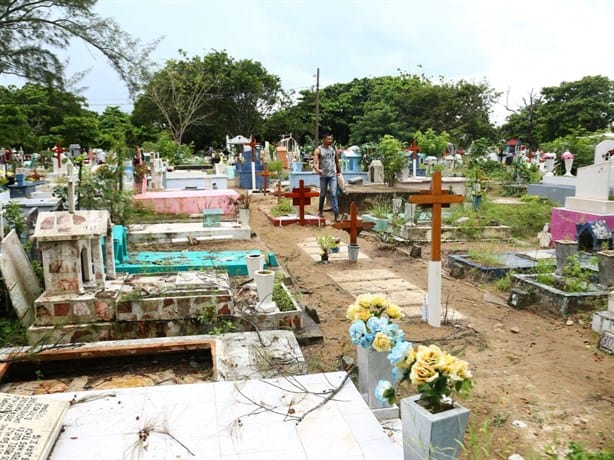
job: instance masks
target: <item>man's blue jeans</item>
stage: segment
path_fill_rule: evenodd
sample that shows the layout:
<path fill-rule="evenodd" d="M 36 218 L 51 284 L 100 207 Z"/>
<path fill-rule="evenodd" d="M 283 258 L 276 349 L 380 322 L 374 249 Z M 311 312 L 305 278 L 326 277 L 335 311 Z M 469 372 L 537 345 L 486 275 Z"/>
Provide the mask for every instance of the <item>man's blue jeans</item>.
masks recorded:
<path fill-rule="evenodd" d="M 339 213 L 338 201 L 337 196 L 337 175 L 333 176 L 320 176 L 320 188 L 319 205 L 318 210 L 320 214 L 322 214 L 327 191 L 328 188 L 330 195 L 331 204 L 332 206 L 334 215 L 337 216 Z"/>

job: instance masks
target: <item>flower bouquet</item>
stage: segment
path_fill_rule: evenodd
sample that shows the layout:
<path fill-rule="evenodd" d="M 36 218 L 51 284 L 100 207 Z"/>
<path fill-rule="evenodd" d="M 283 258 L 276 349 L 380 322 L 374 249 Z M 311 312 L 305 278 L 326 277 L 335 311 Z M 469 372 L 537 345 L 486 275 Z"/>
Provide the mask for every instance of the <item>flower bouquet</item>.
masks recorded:
<path fill-rule="evenodd" d="M 574 155 L 568 150 L 561 155 L 561 158 L 564 160 L 569 160 L 574 159 Z"/>
<path fill-rule="evenodd" d="M 349 329 L 350 338 L 353 343 L 367 350 L 382 351 L 390 351 L 399 343 L 404 341 L 404 333 L 397 324 L 392 323 L 388 320 L 400 319 L 403 315 L 399 306 L 391 302 L 383 294 L 360 294 L 348 308 L 347 313 L 347 318 L 353 321 Z"/>
<path fill-rule="evenodd" d="M 419 403 L 432 413 L 438 413 L 454 407 L 451 396 L 455 394 L 462 398 L 468 395 L 473 386 L 472 376 L 467 362 L 459 359 L 443 351 L 435 345 L 425 346 L 421 345 L 416 348 L 409 342 L 403 341 L 396 344 L 387 357 L 393 366 L 392 377 L 395 384 L 385 380 L 380 380 L 375 391 L 375 395 L 378 400 L 393 404 L 397 400 L 399 393 L 399 385 L 406 381 L 415 386 L 420 396 Z"/>

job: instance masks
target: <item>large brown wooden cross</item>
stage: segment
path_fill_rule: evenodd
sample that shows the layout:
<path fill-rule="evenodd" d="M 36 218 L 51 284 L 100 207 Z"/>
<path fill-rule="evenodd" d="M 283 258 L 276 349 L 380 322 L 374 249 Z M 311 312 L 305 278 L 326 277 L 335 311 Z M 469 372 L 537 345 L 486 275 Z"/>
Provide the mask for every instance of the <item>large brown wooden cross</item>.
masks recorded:
<path fill-rule="evenodd" d="M 346 221 L 337 222 L 332 225 L 334 228 L 343 230 L 349 233 L 350 237 L 350 244 L 357 245 L 357 238 L 361 231 L 367 229 L 371 228 L 376 224 L 373 222 L 368 222 L 357 218 L 356 204 L 353 201 L 350 206 L 350 219 Z"/>
<path fill-rule="evenodd" d="M 428 295 L 426 303 L 426 318 L 430 326 L 440 327 L 441 319 L 441 207 L 447 207 L 452 203 L 461 203 L 465 198 L 461 195 L 452 195 L 447 191 L 441 189 L 441 172 L 438 171 L 432 174 L 430 190 L 421 191 L 420 195 L 411 195 L 408 200 L 412 203 L 432 207 L 432 231 L 431 239 L 432 243 L 431 256 L 431 260 L 428 266 Z"/>
<path fill-rule="evenodd" d="M 305 225 L 305 206 L 310 205 L 312 197 L 319 197 L 319 192 L 311 192 L 310 188 L 304 186 L 304 180 L 300 179 L 298 188 L 293 188 L 291 192 L 283 194 L 288 198 L 292 198 L 292 204 L 299 207 L 299 225 Z"/>
<path fill-rule="evenodd" d="M 419 195 L 411 195 L 409 198 L 410 203 L 419 204 L 423 206 L 432 207 L 432 239 L 431 261 L 441 261 L 441 211 L 442 207 L 448 207 L 452 203 L 461 203 L 465 200 L 463 195 L 454 195 L 449 193 L 449 191 L 441 189 L 441 172 L 437 171 L 433 173 L 431 180 L 431 186 L 430 190 L 422 190 Z"/>
<path fill-rule="evenodd" d="M 263 177 L 263 195 L 267 195 L 268 183 L 268 179 L 272 174 L 268 169 L 268 165 L 266 164 L 265 163 L 264 170 L 256 174 Z"/>

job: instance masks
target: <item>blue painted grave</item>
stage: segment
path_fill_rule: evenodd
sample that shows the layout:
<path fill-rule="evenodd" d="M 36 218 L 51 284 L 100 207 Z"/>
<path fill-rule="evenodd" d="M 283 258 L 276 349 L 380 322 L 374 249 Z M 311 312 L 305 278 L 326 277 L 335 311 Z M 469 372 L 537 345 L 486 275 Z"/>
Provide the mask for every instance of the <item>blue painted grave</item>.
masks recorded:
<path fill-rule="evenodd" d="M 142 251 L 131 254 L 127 252 L 127 228 L 116 224 L 113 228 L 113 238 L 116 272 L 133 274 L 140 273 L 171 273 L 183 271 L 195 271 L 211 269 L 224 269 L 232 276 L 248 276 L 246 257 L 251 254 L 260 254 L 261 250 L 230 251 Z M 265 268 L 278 267 L 278 262 L 273 252 L 264 253 L 265 259 Z"/>

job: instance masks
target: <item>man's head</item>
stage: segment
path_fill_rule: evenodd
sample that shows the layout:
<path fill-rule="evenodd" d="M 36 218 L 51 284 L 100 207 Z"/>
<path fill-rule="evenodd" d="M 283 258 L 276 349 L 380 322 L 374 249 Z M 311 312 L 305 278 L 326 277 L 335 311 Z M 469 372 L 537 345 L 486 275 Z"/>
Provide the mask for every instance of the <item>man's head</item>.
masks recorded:
<path fill-rule="evenodd" d="M 333 135 L 329 132 L 323 132 L 321 136 L 321 140 L 323 144 L 324 145 L 328 146 L 328 145 L 332 144 L 333 140 Z"/>

